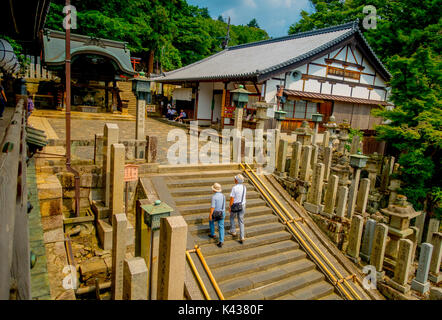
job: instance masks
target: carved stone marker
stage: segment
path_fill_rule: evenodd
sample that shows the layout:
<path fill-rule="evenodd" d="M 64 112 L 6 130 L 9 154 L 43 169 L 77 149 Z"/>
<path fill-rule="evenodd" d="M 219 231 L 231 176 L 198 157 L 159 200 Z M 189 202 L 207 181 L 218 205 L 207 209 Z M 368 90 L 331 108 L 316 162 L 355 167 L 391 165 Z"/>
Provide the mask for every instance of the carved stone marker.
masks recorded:
<path fill-rule="evenodd" d="M 338 203 L 336 211 L 336 215 L 341 218 L 344 218 L 346 213 L 346 207 L 348 195 L 348 187 L 342 186 L 340 186 L 338 190 Z"/>
<path fill-rule="evenodd" d="M 277 171 L 279 175 L 285 177 L 285 170 L 287 157 L 288 141 L 283 139 L 281 139 L 279 146 L 277 161 Z"/>
<path fill-rule="evenodd" d="M 112 258 L 112 300 L 123 300 L 123 279 L 124 261 L 126 252 L 127 240 L 126 235 L 127 229 L 127 225 L 128 221 L 126 215 L 121 213 L 119 214 L 115 214 L 112 216 L 113 222 L 113 235 Z"/>
<path fill-rule="evenodd" d="M 300 173 L 300 179 L 304 181 L 309 181 L 311 169 L 310 168 L 310 164 L 312 151 L 312 147 L 310 146 L 303 146 L 302 151 L 302 159 Z"/>
<path fill-rule="evenodd" d="M 363 215 L 365 214 L 367 205 L 370 188 L 370 180 L 367 178 L 365 178 L 361 180 L 360 186 L 357 197 L 356 206 L 356 211 L 362 214 Z"/>
<path fill-rule="evenodd" d="M 363 227 L 364 219 L 362 216 L 356 215 L 354 216 L 353 216 L 349 233 L 349 241 L 347 249 L 347 253 L 349 257 L 351 257 L 354 262 L 358 263 L 360 259 L 359 256 Z"/>
<path fill-rule="evenodd" d="M 299 175 L 299 171 L 301 159 L 302 145 L 300 142 L 296 142 L 293 144 L 292 151 L 292 156 L 290 166 L 290 170 L 289 174 L 290 178 L 297 179 Z"/>
<path fill-rule="evenodd" d="M 384 224 L 377 224 L 375 228 L 374 239 L 372 250 L 370 258 L 370 263 L 375 267 L 378 272 L 382 272 L 386 245 L 387 242 L 388 226 Z"/>
<path fill-rule="evenodd" d="M 389 283 L 395 288 L 403 293 L 409 292 L 410 288 L 408 284 L 408 280 L 412 261 L 413 241 L 406 239 L 401 239 L 399 242 L 399 247 L 398 256 L 396 261 L 396 265 L 394 270 L 394 274 L 393 283 Z"/>
<path fill-rule="evenodd" d="M 324 148 L 324 163 L 325 167 L 324 180 L 327 181 L 329 180 L 331 166 L 332 164 L 332 147 L 328 147 L 328 146 Z"/>
<path fill-rule="evenodd" d="M 125 211 L 124 200 L 124 176 L 125 154 L 125 148 L 123 144 L 113 144 L 111 147 L 111 184 L 110 188 L 111 192 L 110 200 L 111 198 L 110 207 L 112 214 L 117 214 Z"/>
<path fill-rule="evenodd" d="M 433 251 L 430 266 L 430 270 L 429 277 L 430 281 L 435 282 L 433 283 L 438 283 L 442 281 L 442 274 L 440 271 L 441 262 L 442 256 L 442 233 L 436 232 L 437 233 L 433 233 L 432 242 L 433 247 Z"/>
<path fill-rule="evenodd" d="M 430 285 L 428 281 L 428 276 L 433 248 L 433 245 L 424 242 L 421 246 L 421 250 L 419 260 L 418 268 L 416 273 L 416 277 L 413 280 L 411 284 L 411 288 L 421 293 L 421 294 L 425 294 L 429 289 Z"/>
<path fill-rule="evenodd" d="M 161 220 L 160 235 L 160 247 L 158 267 L 158 283 L 157 300 L 182 300 L 184 296 L 185 260 L 186 259 L 185 255 L 187 240 L 187 224 L 182 216 L 172 216 L 174 217 L 162 218 Z"/>
<path fill-rule="evenodd" d="M 334 211 L 337 193 L 339 179 L 337 175 L 332 175 L 328 182 L 326 194 L 325 199 L 325 204 L 324 213 L 331 215 L 334 215 Z"/>
<path fill-rule="evenodd" d="M 431 243 L 432 238 L 433 234 L 434 233 L 439 231 L 439 225 L 440 223 L 438 219 L 436 218 L 431 218 L 429 221 L 427 234 L 426 238 L 426 242 L 429 243 Z"/>
<path fill-rule="evenodd" d="M 372 219 L 368 219 L 365 226 L 365 230 L 363 236 L 362 245 L 360 255 L 363 260 L 368 262 L 370 259 L 374 237 L 375 228 L 376 226 L 376 221 Z"/>
<path fill-rule="evenodd" d="M 148 270 L 144 259 L 140 257 L 129 259 L 124 260 L 124 279 L 123 296 L 124 300 L 147 300 L 147 292 Z"/>
<path fill-rule="evenodd" d="M 110 189 L 111 183 L 111 145 L 119 142 L 119 129 L 116 124 L 106 123 L 104 127 L 103 144 L 103 178 L 105 193 L 105 198 L 104 202 L 106 207 L 110 207 L 110 203 L 111 193 Z"/>
<path fill-rule="evenodd" d="M 323 146 L 324 148 L 329 147 L 330 139 L 330 133 L 329 131 L 325 131 L 323 134 Z"/>

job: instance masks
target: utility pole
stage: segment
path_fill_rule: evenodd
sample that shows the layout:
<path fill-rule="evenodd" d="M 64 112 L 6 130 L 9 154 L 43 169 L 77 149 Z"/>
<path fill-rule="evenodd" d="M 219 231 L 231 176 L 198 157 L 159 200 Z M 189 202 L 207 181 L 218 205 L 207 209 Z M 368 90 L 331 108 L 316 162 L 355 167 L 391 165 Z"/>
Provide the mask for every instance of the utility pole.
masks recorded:
<path fill-rule="evenodd" d="M 223 49 L 227 48 L 229 43 L 230 37 L 230 32 L 231 18 L 229 17 L 228 19 L 227 34 L 224 41 L 222 46 L 223 48 Z"/>

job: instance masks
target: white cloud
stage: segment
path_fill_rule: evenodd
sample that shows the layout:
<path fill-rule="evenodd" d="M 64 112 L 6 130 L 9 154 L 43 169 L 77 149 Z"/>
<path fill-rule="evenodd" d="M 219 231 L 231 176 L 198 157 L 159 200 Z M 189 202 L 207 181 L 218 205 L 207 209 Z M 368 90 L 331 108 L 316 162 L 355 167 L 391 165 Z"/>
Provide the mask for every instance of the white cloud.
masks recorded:
<path fill-rule="evenodd" d="M 243 5 L 249 7 L 253 8 L 257 8 L 257 4 L 256 4 L 255 0 L 244 0 L 243 3 Z"/>

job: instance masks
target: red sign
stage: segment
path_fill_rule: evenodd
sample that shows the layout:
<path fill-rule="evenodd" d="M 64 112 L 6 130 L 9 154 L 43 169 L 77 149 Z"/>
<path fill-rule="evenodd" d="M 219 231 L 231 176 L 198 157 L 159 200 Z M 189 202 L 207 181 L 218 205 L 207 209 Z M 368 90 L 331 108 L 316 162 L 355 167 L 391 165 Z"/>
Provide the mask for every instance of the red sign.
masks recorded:
<path fill-rule="evenodd" d="M 138 170 L 139 166 L 135 165 L 125 165 L 124 172 L 124 181 L 126 182 L 137 181 L 138 179 Z"/>

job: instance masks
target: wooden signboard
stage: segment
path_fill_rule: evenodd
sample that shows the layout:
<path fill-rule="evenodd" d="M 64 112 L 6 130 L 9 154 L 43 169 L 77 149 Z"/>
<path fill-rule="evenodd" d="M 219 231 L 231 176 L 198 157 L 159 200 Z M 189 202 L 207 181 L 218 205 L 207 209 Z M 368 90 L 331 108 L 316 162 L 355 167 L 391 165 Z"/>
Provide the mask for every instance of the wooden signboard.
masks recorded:
<path fill-rule="evenodd" d="M 138 179 L 138 172 L 139 166 L 135 165 L 125 165 L 124 170 L 124 181 L 126 182 L 137 181 Z"/>
<path fill-rule="evenodd" d="M 339 76 L 342 77 L 354 79 L 359 80 L 361 75 L 360 72 L 349 70 L 341 68 L 334 67 L 328 66 L 327 69 L 327 75 Z"/>

